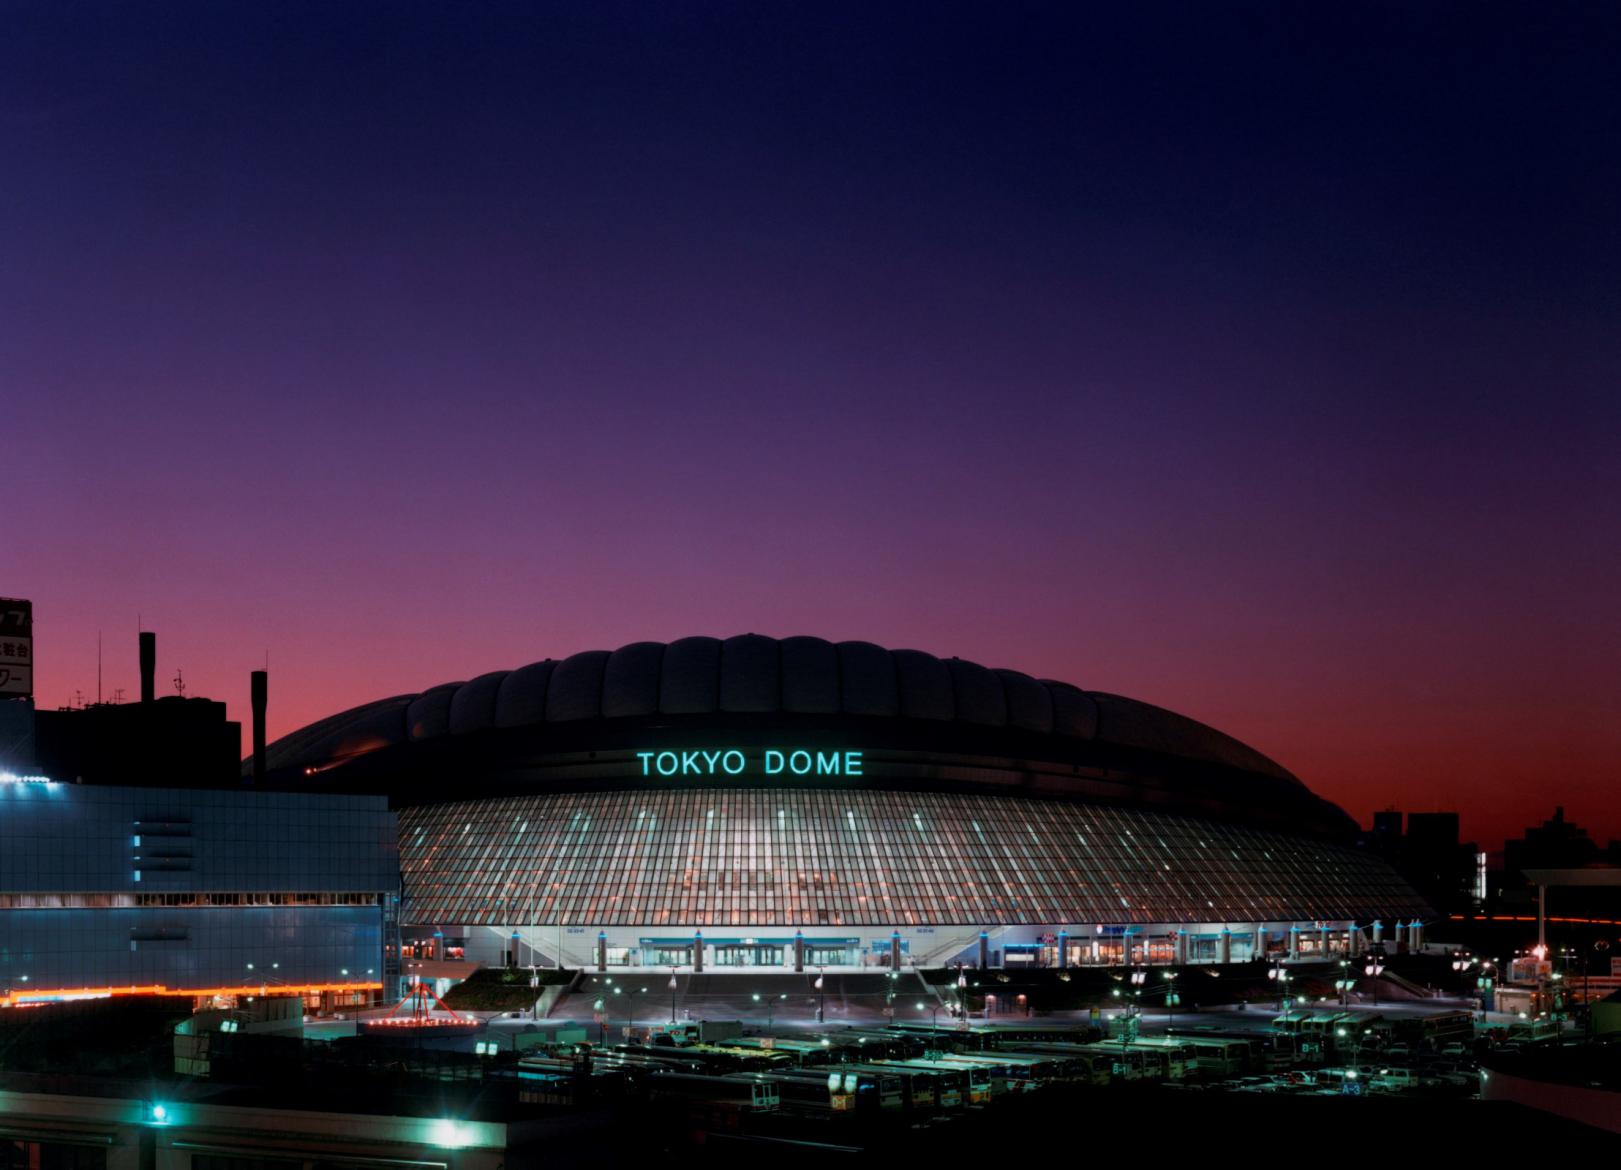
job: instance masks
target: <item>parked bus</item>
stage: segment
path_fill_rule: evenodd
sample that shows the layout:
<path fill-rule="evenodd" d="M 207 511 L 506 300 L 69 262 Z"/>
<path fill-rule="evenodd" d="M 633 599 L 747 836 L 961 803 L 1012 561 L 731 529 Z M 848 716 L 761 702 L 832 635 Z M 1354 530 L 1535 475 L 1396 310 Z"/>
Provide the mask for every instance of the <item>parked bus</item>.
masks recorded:
<path fill-rule="evenodd" d="M 781 1103 L 777 1085 L 764 1074 L 731 1074 L 715 1075 L 667 1071 L 659 1071 L 647 1077 L 644 1083 L 650 1100 L 676 1100 L 699 1101 L 707 1104 L 731 1106 L 737 1109 L 758 1112 L 775 1111 Z"/>
<path fill-rule="evenodd" d="M 968 1076 L 968 1092 L 970 1104 L 983 1104 L 1008 1092 L 1010 1088 L 1010 1078 L 1005 1064 L 994 1059 L 993 1053 L 971 1055 L 963 1054 L 947 1054 L 927 1063 L 952 1066 L 963 1070 Z"/>
<path fill-rule="evenodd" d="M 875 1062 L 878 1066 L 916 1074 L 933 1082 L 936 1108 L 952 1110 L 962 1107 L 969 1096 L 969 1072 L 954 1065 L 944 1065 L 937 1061 L 922 1059 L 886 1060 Z"/>
<path fill-rule="evenodd" d="M 842 1065 L 859 1073 L 870 1073 L 883 1077 L 895 1077 L 901 1086 L 903 1103 L 908 1110 L 931 1112 L 938 1107 L 938 1080 L 926 1072 L 892 1063 Z"/>
<path fill-rule="evenodd" d="M 863 1071 L 854 1065 L 829 1066 L 826 1070 L 786 1070 L 762 1074 L 777 1084 L 785 1108 L 801 1112 L 877 1112 L 902 1109 L 905 1104 L 905 1093 L 899 1077 L 884 1071 Z"/>

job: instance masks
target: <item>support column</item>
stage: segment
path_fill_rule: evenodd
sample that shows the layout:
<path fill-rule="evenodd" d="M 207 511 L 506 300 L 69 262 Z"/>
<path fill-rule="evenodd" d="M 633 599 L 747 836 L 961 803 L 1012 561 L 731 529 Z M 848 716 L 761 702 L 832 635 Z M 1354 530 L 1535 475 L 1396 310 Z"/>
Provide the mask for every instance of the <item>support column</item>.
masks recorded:
<path fill-rule="evenodd" d="M 1287 957 L 1292 961 L 1299 959 L 1299 943 L 1300 933 L 1297 925 L 1291 924 L 1288 931 L 1287 940 Z"/>
<path fill-rule="evenodd" d="M 1264 924 L 1257 924 L 1254 931 L 1254 935 L 1252 957 L 1258 959 L 1264 959 L 1266 954 L 1266 929 Z"/>
<path fill-rule="evenodd" d="M 797 973 L 802 973 L 804 969 L 805 943 L 802 931 L 796 930 L 793 942 L 793 970 Z"/>
<path fill-rule="evenodd" d="M 1188 934 L 1186 930 L 1180 928 L 1175 932 L 1174 945 L 1174 960 L 1177 966 L 1187 966 L 1188 958 Z"/>
<path fill-rule="evenodd" d="M 605 931 L 599 931 L 597 942 L 597 964 L 600 972 L 605 972 L 607 969 L 607 959 L 606 955 L 607 947 L 607 937 Z"/>
<path fill-rule="evenodd" d="M 1371 943 L 1375 945 L 1382 944 L 1383 928 L 1382 920 L 1377 919 L 1372 923 L 1371 932 Z"/>
<path fill-rule="evenodd" d="M 1422 936 L 1423 924 L 1418 920 L 1413 920 L 1410 925 L 1409 932 L 1409 943 L 1410 949 L 1416 952 L 1422 947 Z"/>
<path fill-rule="evenodd" d="M 695 974 L 703 972 L 703 939 L 701 931 L 697 931 L 694 938 L 693 955 L 694 962 L 693 965 Z"/>
<path fill-rule="evenodd" d="M 1546 936 L 1545 931 L 1546 913 L 1546 884 L 1538 884 L 1538 945 L 1544 957 L 1546 954 Z"/>
<path fill-rule="evenodd" d="M 979 935 L 979 943 L 978 966 L 981 970 L 989 970 L 989 948 L 988 935 L 986 931 L 981 931 Z"/>
<path fill-rule="evenodd" d="M 1068 965 L 1067 953 L 1068 939 L 1068 934 L 1066 930 L 1061 930 L 1058 935 L 1058 965 L 1060 969 L 1065 969 Z"/>
<path fill-rule="evenodd" d="M 901 970 L 902 958 L 901 938 L 898 931 L 892 931 L 890 943 L 890 969 L 892 973 L 897 973 Z"/>
<path fill-rule="evenodd" d="M 1223 965 L 1231 964 L 1231 932 L 1225 925 L 1220 932 L 1218 944 L 1218 962 Z"/>
<path fill-rule="evenodd" d="M 1089 948 L 1089 956 L 1091 964 L 1096 965 L 1101 963 L 1101 956 L 1100 941 L 1095 935 L 1090 941 Z"/>

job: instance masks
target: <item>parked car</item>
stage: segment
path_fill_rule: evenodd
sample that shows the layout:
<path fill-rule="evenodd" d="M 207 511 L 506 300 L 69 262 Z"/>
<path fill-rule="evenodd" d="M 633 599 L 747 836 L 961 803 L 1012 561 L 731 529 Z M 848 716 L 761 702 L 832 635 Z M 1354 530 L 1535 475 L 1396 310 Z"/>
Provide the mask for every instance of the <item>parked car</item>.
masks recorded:
<path fill-rule="evenodd" d="M 1408 1068 L 1381 1068 L 1371 1079 L 1371 1085 L 1375 1090 L 1396 1091 L 1414 1088 L 1419 1084 L 1419 1078 Z"/>

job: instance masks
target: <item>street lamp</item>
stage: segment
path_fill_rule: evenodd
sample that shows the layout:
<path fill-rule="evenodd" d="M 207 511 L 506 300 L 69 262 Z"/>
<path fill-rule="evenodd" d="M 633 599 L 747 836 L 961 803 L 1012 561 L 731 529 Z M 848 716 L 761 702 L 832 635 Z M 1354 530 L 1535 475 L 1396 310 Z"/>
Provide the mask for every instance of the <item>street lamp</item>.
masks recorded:
<path fill-rule="evenodd" d="M 957 964 L 957 977 L 956 984 L 958 1007 L 958 1015 L 961 1026 L 966 1027 L 967 1022 L 965 994 L 968 983 L 965 971 L 965 964 L 961 960 Z"/>
<path fill-rule="evenodd" d="M 1172 971 L 1166 971 L 1163 976 L 1166 981 L 1166 1001 L 1168 1012 L 1167 1032 L 1174 1026 L 1174 1007 L 1178 1005 L 1179 998 L 1175 990 L 1176 973 Z"/>
<path fill-rule="evenodd" d="M 766 997 L 764 1001 L 766 1005 L 767 1017 L 767 1032 L 772 1032 L 775 1003 L 787 999 L 786 993 L 781 993 L 774 998 Z M 761 1002 L 762 996 L 758 993 L 754 993 L 752 997 L 756 1003 Z"/>
<path fill-rule="evenodd" d="M 1382 948 L 1370 950 L 1364 969 L 1364 974 L 1371 977 L 1373 990 L 1373 1006 L 1378 1007 L 1378 979 L 1384 971 L 1384 956 Z"/>
<path fill-rule="evenodd" d="M 1335 989 L 1339 993 L 1342 1007 L 1349 1007 L 1349 994 L 1354 986 L 1354 981 L 1349 975 L 1349 960 L 1339 959 L 1340 977 L 1335 983 Z"/>
<path fill-rule="evenodd" d="M 672 1025 L 676 1023 L 676 997 L 678 986 L 676 975 L 676 968 L 672 966 L 668 987 L 671 997 L 671 1005 L 670 1022 Z"/>
<path fill-rule="evenodd" d="M 785 999 L 787 995 L 783 994 L 774 999 L 768 996 L 764 998 L 767 1015 L 767 1032 L 772 1031 L 772 1021 L 775 1002 L 779 999 Z M 757 1004 L 761 1003 L 763 998 L 760 993 L 752 993 L 752 1001 Z"/>
<path fill-rule="evenodd" d="M 825 987 L 824 983 L 825 967 L 818 967 L 818 976 L 813 986 L 818 992 L 817 1023 L 825 1022 Z"/>
<path fill-rule="evenodd" d="M 1280 991 L 1279 1008 L 1280 1012 L 1288 1011 L 1289 1003 L 1287 985 L 1290 979 L 1290 974 L 1280 958 L 1268 971 L 1268 978 L 1276 982 Z"/>
<path fill-rule="evenodd" d="M 1481 974 L 1477 977 L 1476 982 L 1483 1022 L 1488 1019 L 1487 1013 L 1494 1007 L 1493 992 L 1496 967 L 1494 963 L 1483 961 L 1481 965 Z"/>

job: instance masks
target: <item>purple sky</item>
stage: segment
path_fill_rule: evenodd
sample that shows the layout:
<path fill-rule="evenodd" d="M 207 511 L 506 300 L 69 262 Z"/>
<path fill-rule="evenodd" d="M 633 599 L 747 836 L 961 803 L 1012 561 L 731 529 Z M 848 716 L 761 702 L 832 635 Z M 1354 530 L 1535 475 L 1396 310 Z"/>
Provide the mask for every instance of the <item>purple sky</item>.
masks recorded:
<path fill-rule="evenodd" d="M 1071 9 L 824 6 L 278 5 L 0 7 L 0 382 L 6 474 L 0 592 L 34 598 L 41 703 L 94 695 L 96 630 L 107 639 L 106 686 L 135 690 L 135 615 L 159 632 L 160 670 L 246 714 L 247 673 L 271 653 L 273 735 L 347 705 L 538 658 L 694 633 L 812 633 L 957 655 L 1163 703 L 1252 742 L 1349 810 L 1462 808 L 1467 831 L 1493 843 L 1560 804 L 1600 836 L 1621 835 L 1621 625 L 1620 106 L 1614 15 L 1368 6 L 1336 22 L 1289 8 L 1158 10 L 1159 18 Z"/>

